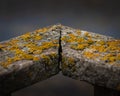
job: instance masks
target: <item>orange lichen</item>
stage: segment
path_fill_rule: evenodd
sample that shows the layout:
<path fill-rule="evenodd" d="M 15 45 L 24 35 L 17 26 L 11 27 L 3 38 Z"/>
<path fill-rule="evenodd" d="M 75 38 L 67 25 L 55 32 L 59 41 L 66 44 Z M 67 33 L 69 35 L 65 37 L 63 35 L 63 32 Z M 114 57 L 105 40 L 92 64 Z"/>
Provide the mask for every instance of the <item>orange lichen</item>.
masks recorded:
<path fill-rule="evenodd" d="M 98 53 L 94 53 L 87 51 L 86 50 L 83 54 L 84 56 L 90 59 L 94 59 L 98 57 L 100 55 Z"/>
<path fill-rule="evenodd" d="M 25 34 L 20 36 L 20 38 L 23 38 L 21 39 L 26 40 L 30 38 L 31 36 L 30 37 L 30 32 L 29 32 Z"/>
<path fill-rule="evenodd" d="M 80 30 L 76 30 L 76 33 L 79 35 L 81 35 L 81 31 Z"/>
<path fill-rule="evenodd" d="M 120 60 L 120 53 L 118 53 L 117 56 L 117 60 Z"/>
<path fill-rule="evenodd" d="M 87 32 L 86 31 L 84 35 L 86 36 L 89 36 L 89 33 Z"/>
<path fill-rule="evenodd" d="M 63 56 L 62 60 L 62 64 L 61 65 L 62 69 L 70 68 L 70 70 L 74 72 L 76 69 L 76 65 L 75 67 L 76 63 L 75 65 L 75 59 L 72 57 L 65 57 Z"/>
<path fill-rule="evenodd" d="M 76 42 L 80 43 L 85 42 L 85 39 L 80 37 L 81 38 L 77 38 L 76 41 Z"/>
<path fill-rule="evenodd" d="M 35 51 L 34 49 L 33 54 L 41 54 L 43 51 L 40 49 L 36 50 Z"/>
<path fill-rule="evenodd" d="M 22 60 L 31 60 L 36 61 L 40 59 L 40 53 L 41 55 L 43 51 L 50 48 L 55 48 L 59 46 L 58 40 L 53 40 L 47 41 L 47 39 L 45 43 L 45 41 L 43 42 L 39 41 L 43 39 L 41 34 L 38 33 L 41 32 L 45 32 L 49 29 L 47 28 L 43 28 L 41 29 L 35 31 L 37 32 L 29 32 L 16 38 L 11 39 L 10 41 L 3 44 L 0 44 L 0 49 L 2 49 L 2 50 L 11 52 L 14 55 L 11 57 L 7 56 L 9 57 L 5 59 L 5 61 L 0 62 L 0 64 L 4 66 L 5 67 L 6 67 L 11 64 L 17 61 Z M 51 55 L 54 56 L 54 55 L 55 54 Z M 46 56 L 41 56 L 44 57 Z M 39 43 L 40 42 L 42 43 Z"/>
<path fill-rule="evenodd" d="M 90 36 L 88 37 L 86 37 L 90 34 L 87 32 L 85 32 L 83 37 L 82 35 L 81 37 L 81 32 L 82 31 L 78 30 L 76 32 L 78 35 L 71 33 L 66 36 L 64 36 L 63 35 L 62 40 L 68 43 L 71 43 L 70 47 L 73 49 L 78 50 L 82 50 L 88 47 L 93 43 L 94 43 L 94 42 Z"/>
<path fill-rule="evenodd" d="M 105 52 L 106 51 L 106 47 L 104 46 L 98 45 L 100 46 L 94 45 L 92 45 L 91 48 L 92 50 L 100 52 Z"/>
<path fill-rule="evenodd" d="M 47 57 L 44 53 L 43 55 L 42 53 L 41 58 L 48 59 L 48 55 Z"/>
<path fill-rule="evenodd" d="M 69 63 L 73 64 L 75 60 L 73 59 L 75 58 L 69 57 L 68 60 Z"/>
<path fill-rule="evenodd" d="M 33 56 L 33 60 L 36 61 L 40 60 L 40 57 L 36 56 Z"/>
<path fill-rule="evenodd" d="M 71 46 L 72 49 L 78 50 L 82 50 L 88 46 L 89 44 L 86 43 L 84 44 L 72 45 Z"/>
<path fill-rule="evenodd" d="M 0 48 L 1 50 L 4 46 L 5 45 L 0 44 Z"/>
<path fill-rule="evenodd" d="M 41 28 L 41 29 L 36 30 L 37 33 L 41 32 L 45 32 L 49 29 L 45 28 Z"/>
<path fill-rule="evenodd" d="M 54 52 L 53 52 L 49 55 L 53 58 L 57 56 L 58 55 Z"/>
<path fill-rule="evenodd" d="M 109 53 L 107 54 L 103 57 L 100 59 L 103 60 L 106 62 L 108 62 L 112 63 L 117 60 L 117 56 L 115 54 Z"/>
<path fill-rule="evenodd" d="M 42 36 L 37 35 L 39 36 L 34 36 L 35 38 L 33 39 L 37 40 L 41 40 L 42 38 Z"/>
<path fill-rule="evenodd" d="M 99 59 L 108 63 L 113 64 L 115 62 L 120 60 L 120 54 L 119 56 L 120 50 L 120 40 L 116 40 L 106 41 L 100 40 L 102 41 L 97 41 L 94 45 L 90 46 L 89 50 L 91 50 L 91 53 L 87 54 L 89 53 L 85 54 L 85 57 L 88 57 L 93 58 L 93 56 L 94 58 L 93 53 L 95 56 L 96 52 L 99 54 Z M 95 58 L 97 58 L 96 56 Z"/>
<path fill-rule="evenodd" d="M 105 45 L 106 42 L 102 40 L 98 41 L 97 40 L 96 44 Z"/>
<path fill-rule="evenodd" d="M 67 36 L 63 36 L 61 39 L 62 41 L 66 41 L 67 40 Z"/>

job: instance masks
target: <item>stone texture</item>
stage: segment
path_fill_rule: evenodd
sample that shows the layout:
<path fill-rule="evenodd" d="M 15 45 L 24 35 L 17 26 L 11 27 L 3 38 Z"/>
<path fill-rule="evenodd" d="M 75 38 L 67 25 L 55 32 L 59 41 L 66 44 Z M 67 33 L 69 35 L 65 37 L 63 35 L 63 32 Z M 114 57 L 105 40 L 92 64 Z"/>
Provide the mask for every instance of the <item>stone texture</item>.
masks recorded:
<path fill-rule="evenodd" d="M 58 58 L 59 58 L 58 54 L 59 42 L 59 27 L 58 29 L 56 25 L 55 26 L 51 26 L 49 27 L 36 30 L 34 32 L 30 32 L 18 37 L 13 38 L 7 41 L 3 42 L 0 43 L 0 94 L 8 94 L 24 87 L 26 87 L 29 85 L 31 85 L 39 81 L 44 80 L 58 73 L 59 71 L 59 63 Z"/>
<path fill-rule="evenodd" d="M 75 29 L 65 26 L 63 26 L 59 24 L 60 25 L 55 25 L 36 30 L 33 32 L 29 32 L 25 34 L 0 43 L 0 94 L 8 94 L 22 88 L 33 84 L 39 81 L 44 80 L 56 74 L 60 71 L 62 71 L 63 75 L 78 80 L 82 80 L 90 83 L 94 85 L 101 86 L 117 90 L 120 90 L 120 66 L 119 68 L 120 62 L 120 40 L 117 40 L 111 37 L 98 34 L 81 30 Z"/>
<path fill-rule="evenodd" d="M 86 81 L 94 85 L 102 86 L 113 89 L 120 90 L 120 66 L 119 68 L 120 60 L 120 40 L 115 40 L 115 39 L 111 37 L 93 33 L 81 30 L 75 29 L 69 28 L 71 27 L 62 26 L 62 43 L 61 41 L 62 47 L 62 60 L 61 67 L 63 75 L 64 75 L 77 80 L 81 80 Z"/>

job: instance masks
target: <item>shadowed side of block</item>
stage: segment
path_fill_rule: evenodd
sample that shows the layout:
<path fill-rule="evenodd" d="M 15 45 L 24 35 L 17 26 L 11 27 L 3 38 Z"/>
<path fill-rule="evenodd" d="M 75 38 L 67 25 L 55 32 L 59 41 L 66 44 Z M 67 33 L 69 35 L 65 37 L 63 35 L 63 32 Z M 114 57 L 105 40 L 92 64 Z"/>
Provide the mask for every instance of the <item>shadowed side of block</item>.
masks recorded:
<path fill-rule="evenodd" d="M 60 71 L 59 68 L 59 57 L 58 53 L 59 43 L 59 35 L 60 37 L 59 30 L 60 30 L 59 25 L 55 25 L 53 26 L 48 27 L 40 29 L 39 29 L 33 32 L 29 32 L 23 35 L 11 39 L 7 41 L 3 42 L 0 43 L 0 94 L 8 94 L 24 87 L 26 87 L 35 83 L 39 81 L 44 80 L 56 74 Z"/>
<path fill-rule="evenodd" d="M 62 35 L 61 39 L 62 41 L 61 43 L 63 52 L 62 53 L 62 62 L 61 67 L 63 75 L 73 78 L 77 80 L 81 80 L 86 81 L 92 84 L 105 87 L 110 88 L 117 90 L 120 90 L 120 66 L 119 68 L 120 62 L 120 40 L 117 40 L 111 37 L 106 36 L 85 31 L 81 30 L 73 29 L 69 27 L 63 26 L 62 29 Z"/>

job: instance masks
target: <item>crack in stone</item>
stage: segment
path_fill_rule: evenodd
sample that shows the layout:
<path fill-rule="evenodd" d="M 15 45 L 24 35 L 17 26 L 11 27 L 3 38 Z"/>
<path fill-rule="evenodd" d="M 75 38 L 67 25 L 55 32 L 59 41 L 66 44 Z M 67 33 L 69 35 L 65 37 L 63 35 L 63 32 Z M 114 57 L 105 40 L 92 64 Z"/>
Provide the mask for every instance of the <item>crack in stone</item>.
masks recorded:
<path fill-rule="evenodd" d="M 73 33 L 75 34 L 76 29 L 72 29 L 68 27 L 64 26 L 63 26 L 60 24 L 59 24 L 52 27 L 52 31 L 49 31 L 54 33 L 50 33 L 50 36 L 53 36 L 49 39 L 55 39 L 56 35 L 57 37 L 57 45 L 60 45 L 56 47 L 55 48 L 52 52 L 57 53 L 57 57 L 56 55 L 51 55 L 53 56 L 51 60 L 52 61 L 54 62 L 50 63 L 49 60 L 49 56 L 43 56 L 46 60 L 48 64 L 47 66 L 49 70 L 47 71 L 45 63 L 41 61 L 41 63 L 38 62 L 33 66 L 32 61 L 31 62 L 27 61 L 17 62 L 22 64 L 20 66 L 15 67 L 17 71 L 16 73 L 16 71 L 13 73 L 8 73 L 12 76 L 10 77 L 8 77 L 6 76 L 5 81 L 4 78 L 2 82 L 0 79 L 0 84 L 1 82 L 7 86 L 3 85 L 4 86 L 0 85 L 0 88 L 6 87 L 6 86 L 10 88 L 8 89 L 11 89 L 11 85 L 13 83 L 9 83 L 14 81 L 14 78 L 11 78 L 15 75 L 14 74 L 19 77 L 17 77 L 15 77 L 15 80 L 18 80 L 16 84 L 20 85 L 17 83 L 22 81 L 23 87 L 24 85 L 25 82 L 25 87 L 26 86 L 26 82 L 29 86 L 28 82 L 32 85 L 32 82 L 30 80 L 31 77 L 36 76 L 34 79 L 38 81 L 35 81 L 35 82 L 46 79 L 52 76 L 57 74 L 61 71 L 64 76 L 69 76 L 67 77 L 73 78 L 77 80 L 81 80 L 86 81 L 92 84 L 100 85 L 103 84 L 102 86 L 103 86 L 114 89 L 119 90 L 120 90 L 120 86 L 119 81 L 120 80 L 119 75 L 120 71 L 119 73 L 120 68 L 119 67 L 117 68 L 111 65 L 100 63 L 102 62 L 92 62 L 84 57 L 81 56 L 83 51 L 87 50 L 85 49 L 79 48 L 77 49 L 82 49 L 80 51 L 74 48 L 70 48 L 71 41 L 70 43 L 65 43 L 64 45 L 64 41 L 63 37 L 69 35 L 67 34 Z M 96 40 L 102 40 L 102 39 L 106 41 L 106 38 L 112 40 L 113 38 L 105 36 L 92 33 L 88 33 L 94 37 L 90 37 Z M 0 48 L 0 58 L 4 57 L 2 53 L 2 51 Z M 27 81 L 23 82 L 22 80 L 20 81 L 19 80 L 20 77 L 26 80 Z M 1 71 L 2 69 L 4 73 L 7 71 L 4 69 L 4 70 L 2 68 L 0 69 Z M 19 73 L 23 71 L 24 74 L 25 72 L 25 75 L 21 75 L 23 73 Z M 82 36 L 84 32 L 84 36 L 86 32 L 82 31 Z M 18 72 L 17 68 L 21 68 L 19 72 Z M 98 39 L 95 39 L 94 35 L 99 37 L 96 38 Z M 22 68 L 21 66 L 22 65 L 24 66 L 25 64 L 27 65 L 24 67 Z M 1 89 L 0 91 L 6 92 L 6 91 Z M 44 38 L 49 37 L 49 35 L 48 33 L 46 37 Z M 39 76 L 34 74 L 36 74 L 39 73 Z M 65 67 L 63 67 L 61 69 L 61 65 Z M 113 75 L 114 76 L 111 75 L 115 73 L 115 76 Z M 46 53 L 50 51 L 48 50 L 47 50 Z M 28 68 L 27 67 L 32 67 L 34 68 Z M 2 74 L 1 72 L 0 76 Z M 9 82 L 8 83 L 4 83 L 7 82 Z M 5 52 L 4 54 L 6 55 Z M 45 64 L 45 69 L 44 67 Z M 112 67 L 113 69 L 110 68 Z M 13 85 L 12 86 L 14 89 Z M 48 53 L 47 55 L 49 55 Z M 24 68 L 26 67 L 26 69 Z M 102 69 L 103 67 L 103 71 Z M 17 75 L 15 74 L 17 73 Z M 117 89 L 116 88 L 117 85 Z M 17 66 L 17 63 L 16 64 Z M 13 67 L 14 69 L 14 66 Z M 33 69 L 35 70 L 32 70 Z M 114 78 L 116 79 L 113 79 Z M 16 85 L 15 86 L 16 88 Z"/>
<path fill-rule="evenodd" d="M 62 51 L 61 38 L 61 31 L 62 33 L 61 29 L 59 32 L 60 32 L 59 42 L 58 55 L 59 56 L 58 61 L 58 65 L 60 71 L 61 69 L 60 65 L 61 67 L 62 58 Z"/>

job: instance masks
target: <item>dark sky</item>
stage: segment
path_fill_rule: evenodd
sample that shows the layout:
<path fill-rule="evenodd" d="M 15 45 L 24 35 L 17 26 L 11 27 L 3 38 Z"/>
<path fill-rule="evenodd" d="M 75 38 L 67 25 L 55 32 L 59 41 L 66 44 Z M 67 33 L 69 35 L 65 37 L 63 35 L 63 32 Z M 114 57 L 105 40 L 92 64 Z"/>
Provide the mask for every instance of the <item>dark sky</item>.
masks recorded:
<path fill-rule="evenodd" d="M 0 41 L 8 39 L 22 34 L 26 32 L 35 30 L 37 28 L 51 25 L 59 23 L 75 28 L 78 28 L 83 29 L 88 31 L 92 31 L 98 33 L 112 36 L 116 38 L 120 38 L 120 5 L 119 0 L 0 0 Z M 44 81 L 35 85 L 22 90 L 23 91 L 16 92 L 14 96 L 93 96 L 93 86 L 88 84 L 87 83 L 69 79 L 60 75 L 58 75 L 46 81 Z"/>
<path fill-rule="evenodd" d="M 40 27 L 47 26 L 59 23 L 61 23 L 64 25 L 70 26 L 76 28 L 84 29 L 85 30 L 112 36 L 116 38 L 120 38 L 120 26 L 119 28 L 120 22 L 120 11 L 119 13 L 120 8 L 118 0 L 0 0 L 0 41 L 8 39 L 12 37 L 17 36 L 26 32 L 35 30 L 35 29 Z"/>

